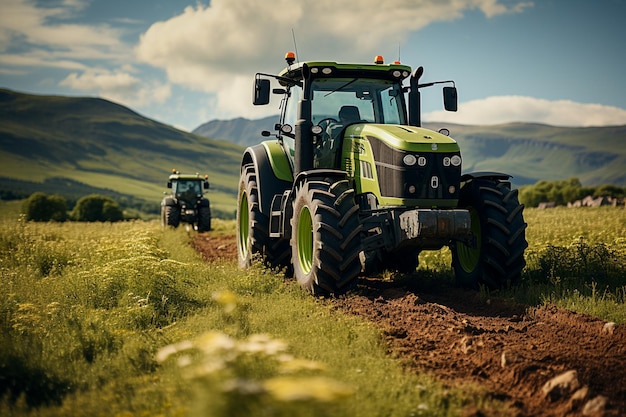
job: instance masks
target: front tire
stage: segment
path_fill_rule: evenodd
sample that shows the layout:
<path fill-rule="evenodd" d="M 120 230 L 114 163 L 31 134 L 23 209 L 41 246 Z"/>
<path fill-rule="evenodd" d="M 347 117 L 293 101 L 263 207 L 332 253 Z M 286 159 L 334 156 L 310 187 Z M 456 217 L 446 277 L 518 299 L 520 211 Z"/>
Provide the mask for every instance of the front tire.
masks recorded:
<path fill-rule="evenodd" d="M 524 252 L 528 245 L 525 236 L 526 224 L 523 217 L 523 208 L 518 199 L 518 190 L 510 190 L 508 183 L 482 179 L 474 179 L 464 185 L 460 191 L 459 208 L 469 209 L 471 217 L 471 229 L 474 240 L 473 244 L 458 242 L 451 246 L 452 256 L 452 265 L 458 282 L 461 286 L 478 288 L 481 284 L 493 289 L 503 288 L 519 282 L 525 265 Z"/>
<path fill-rule="evenodd" d="M 180 209 L 176 206 L 161 206 L 161 222 L 163 227 L 168 226 L 175 228 L 179 226 L 181 216 Z"/>
<path fill-rule="evenodd" d="M 313 294 L 322 296 L 343 294 L 356 286 L 361 268 L 359 255 L 361 248 L 360 237 L 361 225 L 358 218 L 358 208 L 354 199 L 354 191 L 346 179 L 332 183 L 325 180 L 311 180 L 302 183 L 296 190 L 293 206 L 291 249 L 294 276 L 302 287 Z"/>
<path fill-rule="evenodd" d="M 198 209 L 198 232 L 206 232 L 211 230 L 211 212 L 209 202 L 207 201 L 205 206 L 200 206 Z"/>

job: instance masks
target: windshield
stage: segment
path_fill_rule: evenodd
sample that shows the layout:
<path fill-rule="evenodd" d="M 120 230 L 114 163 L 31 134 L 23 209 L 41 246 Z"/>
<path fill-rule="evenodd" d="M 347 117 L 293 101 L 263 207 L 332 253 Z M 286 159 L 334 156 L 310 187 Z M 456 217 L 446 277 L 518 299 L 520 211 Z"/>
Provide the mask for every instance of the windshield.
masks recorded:
<path fill-rule="evenodd" d="M 174 192 L 177 194 L 189 193 L 187 194 L 197 195 L 202 194 L 202 190 L 201 185 L 199 181 L 193 181 L 179 180 L 173 182 Z"/>
<path fill-rule="evenodd" d="M 336 78 L 332 79 L 317 79 L 313 81 L 311 94 L 312 102 L 312 124 L 317 124 L 321 121 L 328 118 L 339 120 L 340 111 L 342 107 L 356 107 L 358 116 L 358 121 L 375 123 L 398 124 L 405 124 L 405 114 L 402 89 L 400 84 L 387 80 L 355 78 Z"/>

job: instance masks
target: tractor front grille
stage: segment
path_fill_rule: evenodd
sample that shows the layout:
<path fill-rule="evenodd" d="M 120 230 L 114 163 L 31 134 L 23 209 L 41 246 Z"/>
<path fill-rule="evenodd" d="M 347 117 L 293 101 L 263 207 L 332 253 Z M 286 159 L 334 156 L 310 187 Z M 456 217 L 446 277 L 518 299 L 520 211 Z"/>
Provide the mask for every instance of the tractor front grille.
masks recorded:
<path fill-rule="evenodd" d="M 458 199 L 461 171 L 460 152 L 450 152 L 446 153 L 434 152 L 409 152 L 392 148 L 381 140 L 373 137 L 368 137 L 374 156 L 381 193 L 383 197 L 393 197 L 407 199 Z M 412 165 L 406 163 L 415 161 Z"/>

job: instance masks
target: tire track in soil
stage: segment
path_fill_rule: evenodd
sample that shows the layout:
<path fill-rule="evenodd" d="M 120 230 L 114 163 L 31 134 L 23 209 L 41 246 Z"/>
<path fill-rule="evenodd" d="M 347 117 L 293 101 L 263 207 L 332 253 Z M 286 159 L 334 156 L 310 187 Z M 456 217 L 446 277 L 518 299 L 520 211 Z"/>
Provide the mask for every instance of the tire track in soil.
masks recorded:
<path fill-rule="evenodd" d="M 399 283 L 386 281 L 375 277 L 361 278 L 357 291 L 331 301 L 336 309 L 366 318 L 377 325 L 384 333 L 391 355 L 400 359 L 407 368 L 434 375 L 448 386 L 479 385 L 488 395 L 506 403 L 506 410 L 467 410 L 469 416 L 582 416 L 584 405 L 596 396 L 605 396 L 609 402 L 602 412 L 590 415 L 615 416 L 626 415 L 626 328 L 621 324 L 608 333 L 604 328 L 605 322 L 590 316 L 551 306 L 530 307 L 494 297 L 484 301 L 477 292 L 453 287 L 439 287 L 434 291 L 413 291 Z M 236 244 L 234 235 L 197 234 L 191 245 L 208 261 L 219 259 L 237 259 Z M 555 399 L 545 396 L 541 389 L 547 381 L 569 370 L 576 370 L 581 387 L 586 387 L 587 393 L 583 400 L 573 399 L 571 393 Z"/>

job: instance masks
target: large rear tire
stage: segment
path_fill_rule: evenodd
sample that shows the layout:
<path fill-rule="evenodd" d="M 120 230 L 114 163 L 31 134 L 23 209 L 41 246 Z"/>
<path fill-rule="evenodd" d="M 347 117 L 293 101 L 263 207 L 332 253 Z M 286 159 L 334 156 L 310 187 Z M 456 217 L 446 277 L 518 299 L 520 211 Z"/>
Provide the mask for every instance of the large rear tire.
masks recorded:
<path fill-rule="evenodd" d="M 237 231 L 238 265 L 242 268 L 250 267 L 255 257 L 260 257 L 264 264 L 271 268 L 283 268 L 289 266 L 289 240 L 270 238 L 269 233 L 269 219 L 267 215 L 261 212 L 259 204 L 259 195 L 257 175 L 253 164 L 247 164 L 242 169 L 239 186 L 236 227 Z"/>
<path fill-rule="evenodd" d="M 525 263 L 524 252 L 528 245 L 525 236 L 526 224 L 523 217 L 523 206 L 519 203 L 517 190 L 510 190 L 508 183 L 482 179 L 474 179 L 463 186 L 460 192 L 459 207 L 470 210 L 471 220 L 471 229 L 474 240 L 473 244 L 458 242 L 451 246 L 452 256 L 452 264 L 458 283 L 463 286 L 477 288 L 482 284 L 492 289 L 502 288 L 519 282 Z"/>
<path fill-rule="evenodd" d="M 291 252 L 294 275 L 301 286 L 311 293 L 322 296 L 343 294 L 356 286 L 361 268 L 359 255 L 361 248 L 360 237 L 361 225 L 358 218 L 358 207 L 355 202 L 354 191 L 346 179 L 332 183 L 325 180 L 311 180 L 302 183 L 296 190 L 293 205 Z"/>
<path fill-rule="evenodd" d="M 175 228 L 179 226 L 181 216 L 179 207 L 174 206 L 161 206 L 161 218 L 162 218 L 161 222 L 163 227 L 168 226 Z"/>

